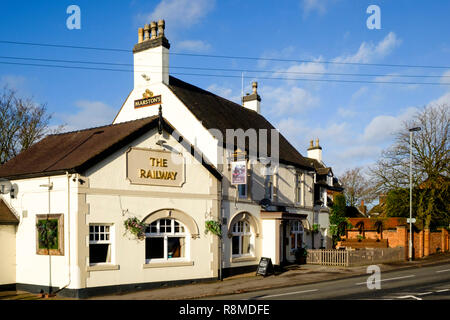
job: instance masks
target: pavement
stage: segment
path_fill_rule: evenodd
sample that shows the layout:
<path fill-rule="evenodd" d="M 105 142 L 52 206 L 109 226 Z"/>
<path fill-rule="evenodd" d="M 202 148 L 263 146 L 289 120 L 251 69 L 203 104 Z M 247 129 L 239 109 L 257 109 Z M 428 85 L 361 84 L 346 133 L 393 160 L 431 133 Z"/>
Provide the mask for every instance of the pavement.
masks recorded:
<path fill-rule="evenodd" d="M 227 295 L 276 288 L 283 288 L 288 287 L 360 276 L 367 274 L 367 266 L 351 267 L 344 267 L 313 265 L 289 265 L 272 275 L 264 277 L 256 274 L 256 272 L 243 274 L 226 278 L 222 281 L 218 280 L 209 282 L 194 283 L 180 286 L 162 288 L 110 295 L 92 297 L 87 300 L 179 300 L 200 299 L 208 297 L 214 299 L 215 296 Z M 450 253 L 446 253 L 436 254 L 419 260 L 382 264 L 378 265 L 381 271 L 387 271 L 411 268 L 419 268 L 425 266 L 450 263 Z M 43 298 L 37 295 L 19 291 L 5 291 L 0 293 L 0 299 L 13 300 L 70 300 L 72 299 L 57 296 L 48 298 Z"/>

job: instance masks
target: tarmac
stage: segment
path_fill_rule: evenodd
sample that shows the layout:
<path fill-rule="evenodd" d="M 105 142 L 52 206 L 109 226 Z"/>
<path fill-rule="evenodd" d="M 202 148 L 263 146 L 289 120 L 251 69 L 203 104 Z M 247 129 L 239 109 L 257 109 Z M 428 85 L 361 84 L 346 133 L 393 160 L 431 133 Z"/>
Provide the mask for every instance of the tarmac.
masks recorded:
<path fill-rule="evenodd" d="M 314 265 L 303 264 L 301 265 L 290 265 L 285 267 L 271 275 L 264 277 L 260 275 L 256 275 L 256 271 L 226 278 L 222 281 L 218 280 L 209 282 L 201 282 L 184 285 L 110 295 L 92 297 L 87 300 L 187 300 L 233 294 L 275 288 L 286 287 L 333 280 L 359 276 L 367 273 L 367 266 L 349 267 L 345 267 Z M 424 266 L 450 262 L 450 253 L 446 253 L 436 254 L 419 260 L 398 262 L 393 263 L 379 264 L 381 272 L 410 268 L 418 268 Z M 44 298 L 39 295 L 29 293 L 21 291 L 5 291 L 0 293 L 0 300 L 79 300 L 55 296 L 57 297 Z"/>

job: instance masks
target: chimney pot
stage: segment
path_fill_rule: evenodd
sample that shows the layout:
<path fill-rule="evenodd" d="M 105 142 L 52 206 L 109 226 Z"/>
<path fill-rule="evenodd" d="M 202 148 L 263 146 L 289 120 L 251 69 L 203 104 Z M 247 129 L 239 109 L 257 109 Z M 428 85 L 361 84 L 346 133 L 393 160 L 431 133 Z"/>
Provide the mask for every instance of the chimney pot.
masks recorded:
<path fill-rule="evenodd" d="M 310 140 L 310 148 L 313 148 L 314 147 L 313 142 L 313 140 Z"/>
<path fill-rule="evenodd" d="M 164 37 L 165 21 L 162 19 L 158 21 L 158 36 L 160 37 Z"/>
<path fill-rule="evenodd" d="M 316 147 L 319 147 L 319 140 L 317 137 L 316 142 Z"/>
<path fill-rule="evenodd" d="M 252 88 L 253 94 L 257 94 L 257 90 L 258 84 L 257 82 L 252 82 Z"/>
<path fill-rule="evenodd" d="M 144 29 L 144 40 L 148 40 L 149 38 L 149 32 L 150 28 L 148 24 L 145 24 Z"/>
<path fill-rule="evenodd" d="M 157 23 L 153 21 L 150 25 L 151 29 L 151 39 L 155 39 L 157 36 Z"/>
<path fill-rule="evenodd" d="M 143 28 L 139 28 L 138 31 L 138 43 L 142 43 L 143 41 L 144 34 L 144 30 Z"/>

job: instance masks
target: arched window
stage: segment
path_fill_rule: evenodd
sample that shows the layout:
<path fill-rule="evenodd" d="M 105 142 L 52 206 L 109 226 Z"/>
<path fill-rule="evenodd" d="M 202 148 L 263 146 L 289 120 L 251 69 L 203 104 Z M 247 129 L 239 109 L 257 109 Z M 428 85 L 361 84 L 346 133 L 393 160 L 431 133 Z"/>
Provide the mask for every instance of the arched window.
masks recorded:
<path fill-rule="evenodd" d="M 303 226 L 301 222 L 297 220 L 291 222 L 290 242 L 290 246 L 291 250 L 293 250 L 302 248 L 303 239 L 303 235 L 304 231 Z"/>
<path fill-rule="evenodd" d="M 146 263 L 156 260 L 158 261 L 178 259 L 183 260 L 187 258 L 187 251 L 189 240 L 188 232 L 182 223 L 174 219 L 159 219 L 148 225 L 146 229 L 146 246 L 145 250 L 146 254 Z"/>
<path fill-rule="evenodd" d="M 232 227 L 231 233 L 232 237 L 232 255 L 234 256 L 251 255 L 251 246 L 252 236 L 249 223 L 246 221 L 239 221 L 234 223 Z"/>

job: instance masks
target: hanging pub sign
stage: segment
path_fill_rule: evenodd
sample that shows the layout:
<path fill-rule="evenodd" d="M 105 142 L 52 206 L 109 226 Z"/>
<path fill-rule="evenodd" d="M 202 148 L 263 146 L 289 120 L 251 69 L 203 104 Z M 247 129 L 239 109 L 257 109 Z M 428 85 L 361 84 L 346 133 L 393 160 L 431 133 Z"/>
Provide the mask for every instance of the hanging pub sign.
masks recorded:
<path fill-rule="evenodd" d="M 161 95 L 155 96 L 154 97 L 153 92 L 148 89 L 147 88 L 143 94 L 143 98 L 134 101 L 134 107 L 135 109 L 148 106 L 159 104 L 161 104 Z"/>
<path fill-rule="evenodd" d="M 247 171 L 246 162 L 245 160 L 243 161 L 235 161 L 231 163 L 231 167 L 232 177 L 231 175 L 232 181 L 230 182 L 234 185 L 246 184 L 247 182 Z"/>
<path fill-rule="evenodd" d="M 130 148 L 127 152 L 127 179 L 133 184 L 149 185 L 168 186 L 181 187 L 185 181 L 184 164 L 183 155 L 167 151 L 138 148 Z"/>

